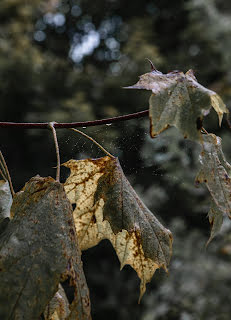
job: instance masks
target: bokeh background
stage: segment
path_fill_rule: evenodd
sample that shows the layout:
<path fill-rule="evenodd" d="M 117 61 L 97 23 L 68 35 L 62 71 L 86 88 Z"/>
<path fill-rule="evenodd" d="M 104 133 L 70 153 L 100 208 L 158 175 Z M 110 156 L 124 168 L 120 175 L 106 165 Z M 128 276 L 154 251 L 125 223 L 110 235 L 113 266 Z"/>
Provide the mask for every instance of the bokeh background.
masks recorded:
<path fill-rule="evenodd" d="M 151 59 L 157 68 L 163 72 L 193 69 L 199 82 L 220 94 L 229 108 L 231 101 L 231 2 L 226 0 L 151 1 L 147 0 L 81 0 L 0 0 L 0 121 L 31 122 L 45 122 L 49 121 L 66 122 L 99 119 L 145 110 L 148 106 L 149 92 L 122 89 L 122 87 L 134 84 L 140 75 L 148 71 L 150 67 L 145 58 Z M 144 118 L 106 126 L 81 129 L 93 137 L 112 153 L 118 156 L 126 175 L 144 202 L 174 235 L 173 255 L 168 276 L 163 270 L 157 271 L 144 296 L 140 305 L 137 304 L 139 293 L 139 281 L 134 271 L 128 265 L 120 273 L 118 260 L 110 244 L 106 241 L 83 253 L 84 268 L 91 295 L 93 319 L 188 320 L 229 320 L 231 316 L 230 292 L 231 288 L 231 223 L 225 220 L 222 232 L 205 251 L 205 245 L 209 235 L 209 224 L 206 216 L 209 208 L 209 196 L 206 188 L 194 188 L 194 179 L 199 166 L 198 161 L 199 147 L 194 143 L 184 140 L 174 127 L 154 139 L 150 139 L 148 119 Z M 20 190 L 28 179 L 37 174 L 42 176 L 55 175 L 56 158 L 51 133 L 47 130 L 2 129 L 0 131 L 0 147 L 5 156 L 16 191 Z M 103 156 L 102 152 L 84 138 L 66 129 L 57 131 L 60 146 L 62 163 L 71 158 L 78 159 Z M 226 122 L 219 128 L 216 116 L 212 111 L 203 124 L 206 129 L 222 137 L 226 159 L 231 160 L 230 130 Z M 68 172 L 62 171 L 62 180 Z"/>

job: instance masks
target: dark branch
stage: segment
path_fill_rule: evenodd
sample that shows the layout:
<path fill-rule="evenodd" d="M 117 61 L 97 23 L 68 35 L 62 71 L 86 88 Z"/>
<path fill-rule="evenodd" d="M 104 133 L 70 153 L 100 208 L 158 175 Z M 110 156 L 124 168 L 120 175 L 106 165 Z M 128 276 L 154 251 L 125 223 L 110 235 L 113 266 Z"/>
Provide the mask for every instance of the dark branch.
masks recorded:
<path fill-rule="evenodd" d="M 55 123 L 54 121 L 54 128 L 70 128 L 83 127 L 96 126 L 105 124 L 109 124 L 138 118 L 147 117 L 149 113 L 149 110 L 139 112 L 125 115 L 116 117 L 90 121 L 81 122 L 63 123 Z M 5 122 L 0 122 L 0 128 L 11 128 L 32 129 L 47 129 L 49 125 L 49 123 L 25 123 Z"/>

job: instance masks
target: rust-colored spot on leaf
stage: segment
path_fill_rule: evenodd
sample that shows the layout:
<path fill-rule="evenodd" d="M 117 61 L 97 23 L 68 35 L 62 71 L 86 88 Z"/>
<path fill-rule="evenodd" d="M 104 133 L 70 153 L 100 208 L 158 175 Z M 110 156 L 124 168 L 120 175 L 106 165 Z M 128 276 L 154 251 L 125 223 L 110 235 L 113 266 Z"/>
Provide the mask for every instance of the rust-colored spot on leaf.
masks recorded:
<path fill-rule="evenodd" d="M 96 223 L 96 219 L 95 215 L 93 215 L 91 221 L 91 222 L 95 224 Z"/>

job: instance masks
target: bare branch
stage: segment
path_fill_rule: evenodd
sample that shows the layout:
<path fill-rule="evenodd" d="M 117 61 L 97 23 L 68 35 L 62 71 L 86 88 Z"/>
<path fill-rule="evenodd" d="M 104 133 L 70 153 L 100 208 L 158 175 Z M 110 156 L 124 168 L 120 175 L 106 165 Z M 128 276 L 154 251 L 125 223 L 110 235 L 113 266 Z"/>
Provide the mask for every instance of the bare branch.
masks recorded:
<path fill-rule="evenodd" d="M 55 122 L 54 124 L 54 128 L 58 129 L 59 128 L 69 128 L 84 127 L 95 126 L 114 123 L 117 122 L 125 121 L 138 118 L 147 117 L 149 114 L 149 110 L 145 110 L 140 112 L 139 112 L 120 116 L 98 120 L 88 121 L 79 122 L 65 123 L 59 123 Z M 49 128 L 49 123 L 26 123 L 4 122 L 0 122 L 0 128 L 10 128 L 33 129 L 47 129 L 48 126 Z"/>

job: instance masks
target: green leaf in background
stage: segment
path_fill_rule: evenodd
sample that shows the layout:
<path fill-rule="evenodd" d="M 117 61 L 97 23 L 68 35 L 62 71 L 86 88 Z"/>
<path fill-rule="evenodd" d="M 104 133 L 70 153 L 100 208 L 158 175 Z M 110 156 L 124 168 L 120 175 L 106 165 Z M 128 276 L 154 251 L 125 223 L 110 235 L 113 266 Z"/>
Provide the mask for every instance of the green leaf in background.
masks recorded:
<path fill-rule="evenodd" d="M 197 82 L 192 70 L 190 70 L 185 74 L 179 71 L 174 71 L 167 74 L 164 74 L 156 70 L 152 71 L 141 76 L 139 81 L 133 86 L 125 87 L 128 89 L 142 89 L 151 90 L 152 94 L 149 101 L 149 111 L 151 127 L 151 136 L 154 137 L 166 129 L 170 126 L 174 126 L 178 128 L 185 138 L 188 138 L 192 140 L 201 140 L 201 135 L 200 130 L 202 126 L 203 117 L 209 113 L 212 106 L 217 113 L 219 118 L 220 126 L 224 113 L 228 113 L 228 110 L 220 97 L 214 92 L 204 87 Z"/>
<path fill-rule="evenodd" d="M 199 160 L 201 164 L 201 169 L 197 176 L 195 181 L 197 185 L 201 183 L 205 183 L 212 197 L 212 202 L 210 210 L 208 215 L 212 228 L 210 237 L 208 243 L 212 240 L 214 236 L 218 233 L 221 227 L 223 219 L 223 215 L 226 214 L 230 219 L 231 217 L 231 166 L 225 159 L 224 155 L 222 151 L 221 138 L 213 134 L 209 134 L 207 135 L 203 135 L 202 151 L 200 155 Z"/>

